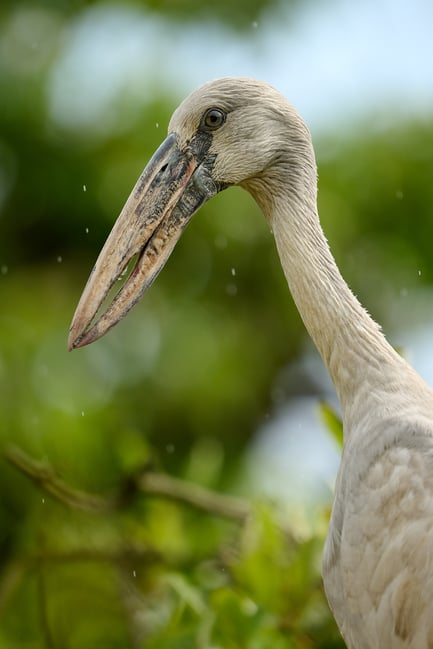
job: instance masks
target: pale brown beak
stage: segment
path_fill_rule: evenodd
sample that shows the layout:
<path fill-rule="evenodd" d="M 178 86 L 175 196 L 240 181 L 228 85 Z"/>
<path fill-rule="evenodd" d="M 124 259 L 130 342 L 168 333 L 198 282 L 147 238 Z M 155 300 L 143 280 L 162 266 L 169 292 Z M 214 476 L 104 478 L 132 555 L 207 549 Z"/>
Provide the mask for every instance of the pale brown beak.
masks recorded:
<path fill-rule="evenodd" d="M 205 158 L 208 147 L 190 145 L 183 151 L 179 150 L 175 134 L 170 134 L 154 154 L 138 180 L 110 234 L 98 258 L 79 302 L 71 325 L 68 346 L 70 350 L 89 344 L 102 336 L 125 316 L 151 284 L 167 260 L 187 223 L 202 204 L 222 189 L 213 180 L 211 174 L 212 159 Z M 105 311 L 98 315 L 101 306 L 114 284 L 127 272 L 128 264 L 135 255 L 139 255 L 131 272 Z"/>

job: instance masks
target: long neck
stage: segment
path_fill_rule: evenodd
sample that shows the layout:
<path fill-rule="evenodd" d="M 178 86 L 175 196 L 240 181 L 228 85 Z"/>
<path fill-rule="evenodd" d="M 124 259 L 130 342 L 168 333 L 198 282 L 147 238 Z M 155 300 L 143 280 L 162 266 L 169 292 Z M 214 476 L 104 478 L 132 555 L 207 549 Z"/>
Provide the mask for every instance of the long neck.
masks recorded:
<path fill-rule="evenodd" d="M 398 373 L 393 368 L 405 363 L 388 343 L 379 328 L 353 294 L 342 277 L 332 255 L 320 225 L 316 205 L 315 176 L 306 184 L 307 190 L 294 192 L 289 186 L 286 196 L 280 196 L 276 199 L 274 190 L 272 201 L 260 201 L 261 206 L 272 226 L 282 266 L 292 294 L 306 328 L 325 362 L 338 394 L 344 419 L 352 420 L 355 412 L 360 415 L 360 405 L 379 389 L 383 390 L 384 376 L 397 377 Z"/>

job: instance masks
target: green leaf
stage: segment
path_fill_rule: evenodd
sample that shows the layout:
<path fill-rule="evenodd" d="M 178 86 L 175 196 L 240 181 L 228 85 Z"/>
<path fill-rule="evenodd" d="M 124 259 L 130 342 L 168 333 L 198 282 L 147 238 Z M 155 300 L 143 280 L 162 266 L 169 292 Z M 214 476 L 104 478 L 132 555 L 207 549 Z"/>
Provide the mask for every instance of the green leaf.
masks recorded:
<path fill-rule="evenodd" d="M 342 420 L 336 412 L 329 403 L 325 401 L 321 401 L 319 404 L 320 414 L 321 418 L 327 429 L 330 432 L 341 448 L 343 447 L 344 437 Z"/>

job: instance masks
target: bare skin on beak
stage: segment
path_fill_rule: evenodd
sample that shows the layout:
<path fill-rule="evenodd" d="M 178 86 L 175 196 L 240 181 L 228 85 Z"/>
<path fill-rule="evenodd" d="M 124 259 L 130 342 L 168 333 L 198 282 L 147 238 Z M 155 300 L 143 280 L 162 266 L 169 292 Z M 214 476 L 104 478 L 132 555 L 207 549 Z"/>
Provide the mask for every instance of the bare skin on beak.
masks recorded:
<path fill-rule="evenodd" d="M 127 314 L 151 284 L 167 260 L 187 223 L 202 204 L 223 188 L 214 181 L 211 174 L 214 158 L 207 155 L 211 140 L 192 141 L 182 152 L 173 133 L 168 136 L 155 153 L 139 178 L 108 238 L 99 256 L 79 302 L 71 325 L 68 346 L 70 350 L 87 345 L 101 337 Z M 97 313 L 112 287 L 122 276 L 132 258 L 138 254 L 138 258 L 132 271 L 107 309 L 96 319 Z"/>

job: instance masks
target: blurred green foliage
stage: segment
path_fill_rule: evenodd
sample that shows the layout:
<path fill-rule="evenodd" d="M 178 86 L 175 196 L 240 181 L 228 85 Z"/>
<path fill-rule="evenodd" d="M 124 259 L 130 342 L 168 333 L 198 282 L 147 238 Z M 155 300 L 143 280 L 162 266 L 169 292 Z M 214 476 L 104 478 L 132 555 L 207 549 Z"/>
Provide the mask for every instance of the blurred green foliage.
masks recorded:
<path fill-rule="evenodd" d="M 205 206 L 189 228 L 154 287 L 127 320 L 97 344 L 69 355 L 66 350 L 67 331 L 75 305 L 100 247 L 135 180 L 164 133 L 175 99 L 155 90 L 144 109 L 136 113 L 124 97 L 116 107 L 113 127 L 95 133 L 59 127 L 48 110 L 47 85 L 67 37 L 69 22 L 90 3 L 3 3 L 0 14 L 0 339 L 1 449 L 13 442 L 38 459 L 47 459 L 69 485 L 91 492 L 109 495 L 127 487 L 130 477 L 148 469 L 166 472 L 216 491 L 249 494 L 243 471 L 243 454 L 255 430 L 275 407 L 272 387 L 279 372 L 303 350 L 305 334 L 283 278 L 270 233 L 252 200 L 239 189 L 230 189 Z M 254 514 L 241 526 L 166 500 L 135 495 L 120 511 L 95 514 L 71 510 L 50 498 L 4 461 L 0 475 L 0 648 L 93 648 L 302 649 L 343 647 L 321 590 L 320 561 L 328 512 L 317 509 L 309 534 L 302 534 L 291 514 L 268 503 L 254 503 Z M 400 290 L 428 286 L 432 281 L 433 122 L 427 121 L 381 129 L 360 123 L 356 132 L 317 139 L 320 178 L 319 204 L 322 221 L 344 275 L 376 317 L 388 326 L 388 297 L 403 301 Z M 234 24 L 254 20 L 268 3 L 136 3 L 180 18 L 216 17 Z M 309 390 L 307 385 L 286 383 L 283 390 L 287 400 Z M 336 437 L 341 432 L 333 411 L 324 407 L 322 414 Z M 44 45 L 33 50 L 30 27 Z"/>
<path fill-rule="evenodd" d="M 269 8 L 275 8 L 279 4 L 273 0 L 239 0 L 235 3 L 229 0 L 219 0 L 219 2 L 203 2 L 203 0 L 129 0 L 128 6 L 145 10 L 149 13 L 168 17 L 181 22 L 196 21 L 217 21 L 225 25 L 241 31 L 250 29 L 252 24 L 260 19 Z M 92 0 L 46 0 L 38 0 L 37 6 L 59 11 L 69 17 L 98 3 Z M 4 0 L 2 4 L 3 11 L 6 12 L 17 4 L 12 0 Z M 295 10 L 301 3 L 300 0 L 289 0 Z"/>

